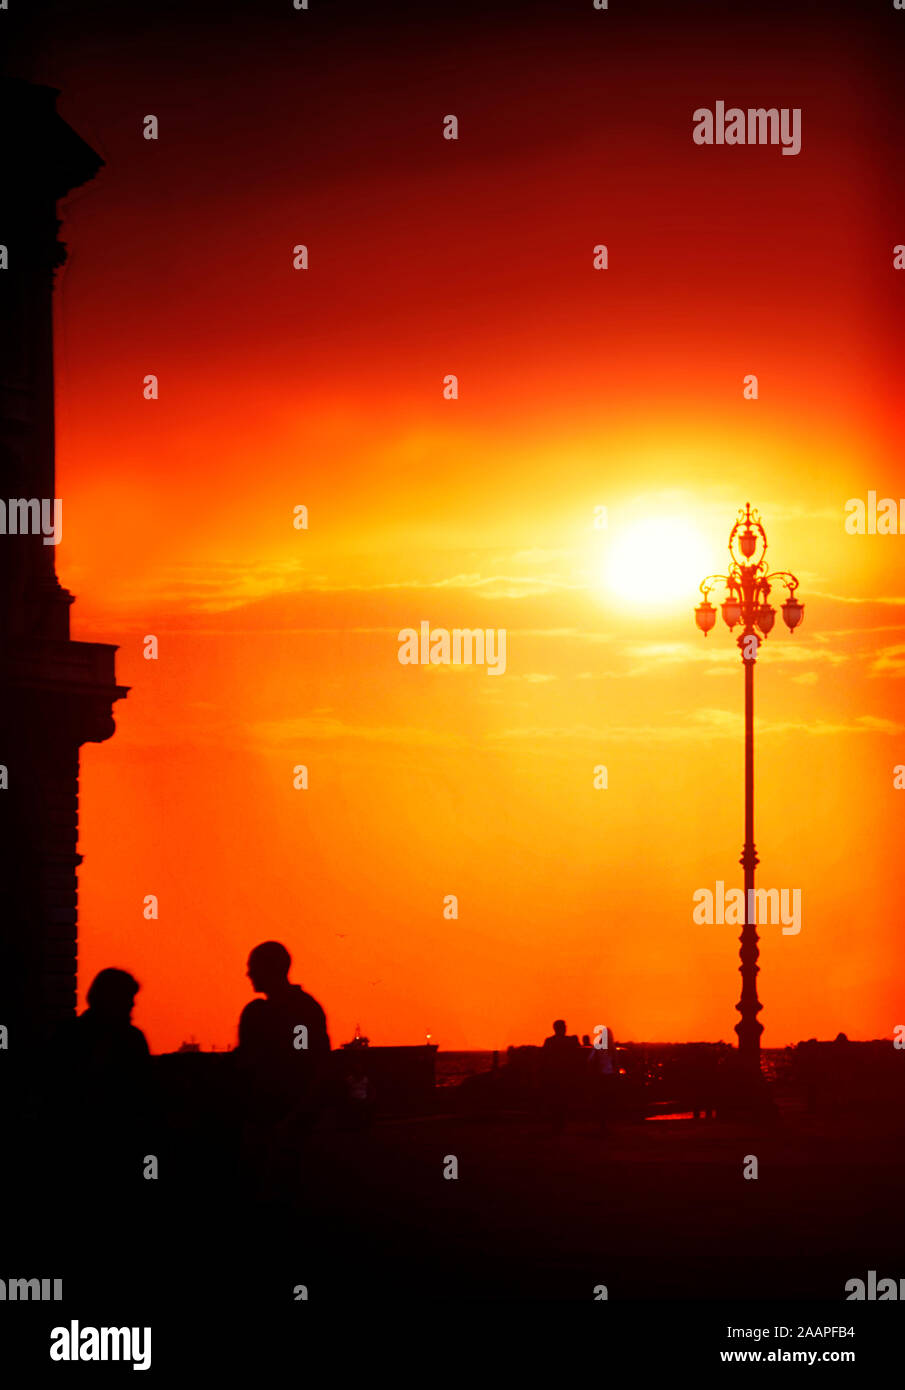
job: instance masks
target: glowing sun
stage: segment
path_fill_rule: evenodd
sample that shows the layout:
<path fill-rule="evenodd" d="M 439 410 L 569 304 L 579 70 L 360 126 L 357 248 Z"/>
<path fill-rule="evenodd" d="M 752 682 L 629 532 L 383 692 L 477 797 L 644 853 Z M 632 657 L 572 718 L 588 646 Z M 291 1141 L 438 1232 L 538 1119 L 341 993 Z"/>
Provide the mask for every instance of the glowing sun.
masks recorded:
<path fill-rule="evenodd" d="M 602 590 L 623 600 L 644 605 L 662 605 L 685 600 L 694 603 L 701 582 L 714 566 L 712 548 L 693 524 L 683 518 L 641 520 L 622 527 L 610 525 L 601 562 L 599 586 Z"/>

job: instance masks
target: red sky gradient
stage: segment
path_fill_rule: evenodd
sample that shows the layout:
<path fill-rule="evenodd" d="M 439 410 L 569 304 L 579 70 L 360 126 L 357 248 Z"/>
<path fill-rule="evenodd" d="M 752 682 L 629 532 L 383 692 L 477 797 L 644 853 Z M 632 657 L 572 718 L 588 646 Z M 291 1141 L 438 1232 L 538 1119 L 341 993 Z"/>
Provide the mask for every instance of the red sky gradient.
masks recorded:
<path fill-rule="evenodd" d="M 888 1036 L 905 1015 L 900 966 L 901 834 L 905 794 L 893 791 L 893 765 L 905 761 L 905 536 L 847 537 L 843 505 L 870 490 L 905 497 L 900 419 L 902 284 L 891 249 L 905 238 L 900 202 L 902 127 L 882 59 L 901 16 L 783 21 L 769 7 L 730 28 L 648 4 L 624 15 L 550 6 L 502 10 L 496 27 L 467 10 L 426 20 L 292 13 L 191 27 L 75 26 L 49 36 L 37 77 L 62 89 L 60 110 L 108 166 L 66 204 L 63 236 L 71 251 L 57 294 L 58 492 L 65 504 L 60 577 L 76 594 L 74 636 L 119 643 L 118 678 L 132 687 L 112 742 L 83 751 L 80 988 L 105 964 L 127 966 L 143 983 L 135 1016 L 155 1050 L 234 1042 L 248 948 L 269 936 L 287 942 L 297 978 L 324 1003 L 335 1043 L 361 1025 L 374 1042 L 486 1048 L 542 1038 L 558 1014 L 580 1033 L 606 1022 L 623 1039 L 734 1038 L 738 930 L 692 924 L 694 890 L 742 881 L 742 670 L 723 625 L 705 641 L 692 623 L 697 580 L 722 567 L 735 509 L 749 499 L 764 515 L 773 563 L 800 575 L 807 616 L 793 638 L 778 623 L 756 668 L 759 885 L 802 888 L 803 928 L 796 938 L 763 928 L 760 986 L 766 1047 L 813 1035 Z M 662 601 L 638 605 L 600 575 L 641 519 L 672 520 L 703 548 L 699 574 L 662 572 Z M 396 633 L 425 619 L 444 626 L 507 628 L 508 672 L 400 667 Z M 693 145 L 692 111 L 720 99 L 734 105 L 802 107 L 802 152 Z M 309 245 L 310 270 L 291 269 L 295 243 Z M 145 374 L 159 375 L 160 401 L 142 400 Z M 445 114 L 459 116 L 459 142 L 441 139 Z M 294 764 L 309 765 L 310 790 L 293 790 Z M 442 400 L 445 374 L 458 374 L 460 400 Z M 140 135 L 146 113 L 160 117 L 156 144 Z M 295 504 L 310 507 L 310 530 L 293 530 Z M 160 920 L 142 918 L 147 893 L 160 896 Z M 747 372 L 759 375 L 760 399 L 742 399 Z M 591 268 L 598 242 L 609 246 L 609 271 Z M 160 638 L 159 661 L 141 657 L 147 633 Z M 609 507 L 609 531 L 593 530 L 594 506 Z M 448 893 L 459 895 L 459 921 L 441 915 Z M 609 790 L 592 789 L 597 763 L 609 768 Z"/>

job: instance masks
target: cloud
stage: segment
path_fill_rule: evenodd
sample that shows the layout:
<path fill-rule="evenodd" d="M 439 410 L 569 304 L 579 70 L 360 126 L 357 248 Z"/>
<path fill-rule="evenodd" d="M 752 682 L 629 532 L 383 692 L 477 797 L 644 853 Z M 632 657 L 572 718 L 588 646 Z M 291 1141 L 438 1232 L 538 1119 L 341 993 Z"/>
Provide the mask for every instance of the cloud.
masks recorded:
<path fill-rule="evenodd" d="M 410 748 L 414 746 L 463 746 L 465 741 L 452 733 L 409 726 L 375 726 L 351 723 L 325 714 L 313 714 L 306 716 L 297 716 L 281 720 L 255 722 L 248 727 L 252 740 L 270 746 L 286 746 L 298 749 L 304 745 L 318 742 L 356 740 L 377 743 L 396 744 Z"/>
<path fill-rule="evenodd" d="M 612 642 L 616 640 L 613 633 L 594 629 L 582 630 L 574 627 L 552 628 L 516 628 L 510 627 L 509 632 L 517 633 L 521 636 L 546 638 L 569 639 L 596 644 Z"/>
<path fill-rule="evenodd" d="M 158 584 L 142 589 L 141 602 L 172 602 L 204 612 L 227 611 L 268 598 L 291 594 L 373 594 L 403 591 L 470 591 L 486 599 L 521 599 L 571 591 L 580 591 L 585 587 L 555 574 L 532 576 L 462 572 L 435 580 L 415 579 L 370 584 L 337 582 L 320 573 L 306 573 L 299 562 L 294 560 L 270 565 L 220 562 L 215 564 L 187 565 L 169 568 Z M 131 600 L 138 601 L 138 593 L 132 593 Z"/>
<path fill-rule="evenodd" d="M 716 738 L 741 739 L 742 714 L 722 709 L 704 709 L 695 711 L 688 722 L 676 724 L 628 726 L 624 725 L 600 728 L 585 725 L 513 728 L 489 735 L 490 740 L 511 741 L 517 740 L 586 742 L 598 748 L 615 743 L 646 743 L 710 741 Z M 905 731 L 905 726 L 883 718 L 864 714 L 847 723 L 836 723 L 820 719 L 808 721 L 755 721 L 755 734 L 759 736 L 796 733 L 822 737 L 852 734 L 880 734 L 898 735 Z"/>
<path fill-rule="evenodd" d="M 870 605 L 905 606 L 905 596 L 867 596 L 839 595 L 827 593 L 813 592 L 808 595 L 809 599 L 820 598 L 829 601 L 847 605 Z"/>
<path fill-rule="evenodd" d="M 265 598 L 290 593 L 304 587 L 304 572 L 298 561 L 289 561 L 270 565 L 254 564 L 209 563 L 171 567 L 157 584 L 143 587 L 140 597 L 143 603 L 171 602 L 205 612 L 221 612 L 248 605 Z M 129 600 L 137 603 L 139 596 L 132 588 L 128 595 Z"/>
<path fill-rule="evenodd" d="M 905 676 L 905 643 L 882 648 L 876 655 L 870 669 L 871 675 L 889 675 L 895 677 Z"/>
<path fill-rule="evenodd" d="M 621 644 L 633 662 L 626 675 L 639 676 L 663 666 L 707 663 L 712 667 L 706 674 L 713 676 L 722 676 L 729 672 L 741 669 L 741 660 L 737 650 L 731 645 L 713 645 L 706 647 L 694 641 L 669 643 L 638 643 L 629 641 Z M 837 666 L 851 660 L 850 655 L 825 646 L 816 648 L 775 643 L 762 648 L 761 657 L 775 663 L 791 665 L 819 662 Z"/>
<path fill-rule="evenodd" d="M 525 549 L 514 552 L 507 557 L 496 557 L 493 563 L 534 564 L 544 564 L 556 560 L 574 558 L 574 552 L 564 548 L 546 549 L 536 547 L 531 549 Z"/>
<path fill-rule="evenodd" d="M 858 716 L 857 723 L 867 732 L 877 732 L 897 735 L 903 732 L 904 726 L 893 721 L 881 717 L 866 715 Z"/>

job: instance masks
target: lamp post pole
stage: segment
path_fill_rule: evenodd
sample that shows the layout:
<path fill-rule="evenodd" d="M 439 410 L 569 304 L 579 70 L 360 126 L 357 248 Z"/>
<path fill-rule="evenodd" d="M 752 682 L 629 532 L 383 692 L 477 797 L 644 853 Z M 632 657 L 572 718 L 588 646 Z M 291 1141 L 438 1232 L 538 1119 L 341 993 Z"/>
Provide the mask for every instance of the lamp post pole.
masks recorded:
<path fill-rule="evenodd" d="M 723 584 L 728 595 L 721 605 L 723 617 L 730 630 L 742 623 L 738 644 L 744 668 L 745 690 L 745 838 L 740 862 L 744 875 L 745 901 L 744 923 L 740 939 L 741 996 L 736 1008 L 741 1017 L 735 1027 L 738 1038 L 738 1053 L 746 1074 L 760 1076 L 760 1038 L 763 1028 L 757 1016 L 763 1007 L 758 999 L 757 984 L 759 950 L 754 893 L 755 869 L 759 862 L 754 839 L 754 781 L 753 730 L 754 669 L 760 644 L 772 629 L 777 614 L 768 601 L 773 581 L 781 581 L 788 590 L 788 597 L 782 605 L 783 620 L 791 633 L 801 623 L 805 606 L 795 597 L 799 580 L 788 572 L 768 573 L 766 564 L 767 538 L 758 514 L 748 503 L 740 512 L 728 540 L 731 562 L 727 575 L 709 575 L 700 586 L 704 600 L 695 609 L 696 622 L 705 637 L 715 624 L 717 610 L 709 601 L 710 590 Z"/>
<path fill-rule="evenodd" d="M 744 667 L 745 699 L 745 837 L 740 863 L 744 872 L 745 920 L 740 941 L 742 988 L 740 1000 L 736 1007 L 741 1015 L 736 1027 L 740 1055 L 747 1068 L 749 1064 L 752 1072 L 760 1069 L 760 1038 L 763 1028 L 757 1016 L 762 1008 L 757 992 L 757 983 L 759 948 L 753 894 L 756 867 L 759 862 L 754 839 L 754 779 L 753 720 L 754 672 L 758 642 L 752 627 L 748 623 L 739 641 Z M 745 641 L 753 636 L 755 640 L 746 646 Z"/>

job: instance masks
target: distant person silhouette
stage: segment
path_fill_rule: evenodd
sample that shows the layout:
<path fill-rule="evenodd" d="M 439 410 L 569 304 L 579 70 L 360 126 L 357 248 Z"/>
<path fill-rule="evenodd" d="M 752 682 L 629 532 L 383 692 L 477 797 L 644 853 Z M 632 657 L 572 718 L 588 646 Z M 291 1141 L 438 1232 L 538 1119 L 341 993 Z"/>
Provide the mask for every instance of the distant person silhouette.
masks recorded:
<path fill-rule="evenodd" d="M 249 955 L 247 973 L 255 992 L 265 994 L 265 999 L 253 1000 L 243 1009 L 239 1022 L 238 1060 L 245 1088 L 246 1109 L 249 1117 L 263 1123 L 275 1123 L 291 1115 L 303 1122 L 313 1121 L 325 1101 L 329 1074 L 330 1043 L 325 1014 L 319 1003 L 298 985 L 289 983 L 290 953 L 280 942 L 268 941 L 257 945 Z"/>
<path fill-rule="evenodd" d="M 573 1049 L 580 1046 L 578 1035 L 566 1035 L 566 1022 L 560 1018 L 553 1022 L 553 1034 L 545 1039 L 543 1048 L 553 1054 L 558 1055 L 564 1052 L 569 1052 Z"/>
<path fill-rule="evenodd" d="M 373 1122 L 375 1106 L 375 1089 L 366 1071 L 365 1060 L 367 1049 L 346 1049 L 344 1055 L 350 1059 L 343 1078 L 343 1093 L 338 1117 L 341 1128 L 356 1132 L 369 1128 Z"/>
<path fill-rule="evenodd" d="M 588 1037 L 588 1068 L 591 1081 L 592 1103 L 598 1118 L 601 1134 L 607 1134 L 612 1106 L 616 1068 L 614 1058 L 616 1043 L 611 1029 L 603 1027 L 596 1032 L 593 1044 Z"/>
<path fill-rule="evenodd" d="M 566 1023 L 562 1018 L 553 1021 L 553 1034 L 545 1039 L 542 1052 L 542 1088 L 547 1116 L 554 1131 L 559 1132 L 563 1129 L 577 1083 L 576 1060 L 582 1054 L 578 1035 L 566 1035 Z"/>
<path fill-rule="evenodd" d="M 831 1076 L 833 1101 L 836 1107 L 851 1103 L 857 1089 L 856 1080 L 854 1049 L 845 1032 L 839 1032 L 833 1041 L 830 1050 L 832 1072 Z"/>

